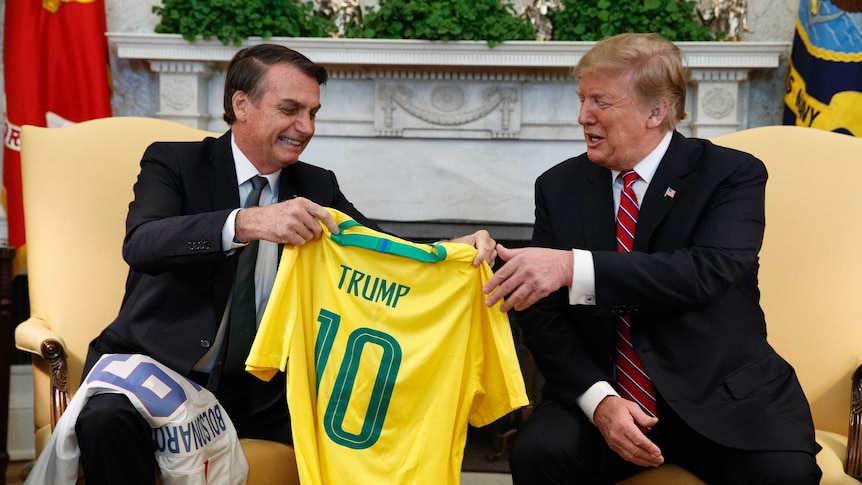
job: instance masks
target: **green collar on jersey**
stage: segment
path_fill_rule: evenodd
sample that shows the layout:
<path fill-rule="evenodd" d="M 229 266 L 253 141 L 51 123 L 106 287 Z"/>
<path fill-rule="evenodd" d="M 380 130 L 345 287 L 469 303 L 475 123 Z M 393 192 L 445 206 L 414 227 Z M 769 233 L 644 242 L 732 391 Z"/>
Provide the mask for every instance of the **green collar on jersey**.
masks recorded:
<path fill-rule="evenodd" d="M 435 251 L 429 252 L 418 247 L 382 237 L 363 234 L 345 234 L 346 229 L 357 226 L 363 227 L 357 221 L 350 219 L 339 224 L 339 234 L 329 234 L 332 240 L 342 246 L 353 246 L 408 258 L 424 262 L 438 262 L 446 259 L 447 253 L 445 247 L 439 244 L 431 244 Z"/>

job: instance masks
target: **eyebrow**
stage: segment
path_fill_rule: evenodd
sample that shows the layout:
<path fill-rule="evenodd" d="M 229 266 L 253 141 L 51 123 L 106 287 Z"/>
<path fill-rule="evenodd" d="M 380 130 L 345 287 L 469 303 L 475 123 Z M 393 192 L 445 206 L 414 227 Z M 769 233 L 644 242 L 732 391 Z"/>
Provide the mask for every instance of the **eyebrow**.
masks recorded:
<path fill-rule="evenodd" d="M 579 88 L 575 90 L 577 96 L 585 98 L 589 97 L 589 98 L 601 100 L 602 99 L 608 99 L 610 94 L 606 91 L 595 91 L 588 96 L 586 95 Z"/>
<path fill-rule="evenodd" d="M 297 100 L 290 98 L 279 100 L 279 102 L 275 105 L 280 109 L 293 109 L 302 108 L 307 106 Z M 312 111 L 319 111 L 323 105 L 318 104 L 314 107 L 309 108 Z"/>

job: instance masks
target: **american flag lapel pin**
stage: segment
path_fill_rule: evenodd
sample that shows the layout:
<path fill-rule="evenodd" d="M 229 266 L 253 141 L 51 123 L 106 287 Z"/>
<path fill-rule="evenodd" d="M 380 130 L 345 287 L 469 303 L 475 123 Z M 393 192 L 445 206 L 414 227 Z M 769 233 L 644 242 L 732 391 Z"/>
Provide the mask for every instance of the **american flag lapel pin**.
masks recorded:
<path fill-rule="evenodd" d="M 672 199 L 674 198 L 676 194 L 676 190 L 670 187 L 667 187 L 665 193 L 664 192 L 664 197 Z"/>

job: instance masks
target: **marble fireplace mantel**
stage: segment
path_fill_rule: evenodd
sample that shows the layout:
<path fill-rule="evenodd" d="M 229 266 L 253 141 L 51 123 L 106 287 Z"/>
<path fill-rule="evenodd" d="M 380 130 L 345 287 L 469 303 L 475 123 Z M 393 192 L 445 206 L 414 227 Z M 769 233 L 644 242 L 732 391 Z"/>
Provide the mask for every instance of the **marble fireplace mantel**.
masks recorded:
<path fill-rule="evenodd" d="M 579 103 L 568 71 L 594 43 L 508 41 L 490 48 L 485 42 L 314 38 L 251 38 L 242 45 L 269 42 L 287 45 L 328 68 L 331 77 L 321 94 L 323 107 L 317 118 L 317 133 L 302 158 L 336 171 L 345 193 L 372 218 L 396 221 L 470 221 L 525 225 L 532 221 L 532 180 L 551 165 L 584 151 L 583 136 L 576 120 Z M 118 58 L 147 61 L 159 82 L 159 110 L 155 116 L 215 131 L 223 131 L 222 87 L 227 64 L 238 48 L 216 40 L 189 42 L 175 34 L 107 33 Z M 790 49 L 786 42 L 680 42 L 690 73 L 687 107 L 689 117 L 679 128 L 684 134 L 707 138 L 748 127 L 748 72 L 778 68 L 780 56 Z"/>

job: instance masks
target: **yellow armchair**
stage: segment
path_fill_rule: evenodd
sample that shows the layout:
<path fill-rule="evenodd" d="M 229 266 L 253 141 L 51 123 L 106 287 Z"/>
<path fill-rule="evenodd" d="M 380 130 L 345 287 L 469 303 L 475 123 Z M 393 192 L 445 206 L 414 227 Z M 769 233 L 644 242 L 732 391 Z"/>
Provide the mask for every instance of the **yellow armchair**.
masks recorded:
<path fill-rule="evenodd" d="M 217 134 L 154 118 L 114 117 L 90 121 L 63 128 L 23 127 L 21 137 L 22 175 L 30 304 L 30 318 L 16 327 L 15 346 L 33 354 L 34 414 L 37 454 L 42 450 L 53 428 L 79 384 L 89 342 L 116 316 L 122 300 L 128 268 L 121 256 L 126 214 L 139 168 L 140 158 L 147 146 L 154 141 L 198 140 Z M 249 484 L 299 484 L 292 447 L 274 442 L 255 440 L 240 440 L 250 466 Z"/>
<path fill-rule="evenodd" d="M 816 439 L 823 449 L 816 457 L 823 474 L 821 485 L 859 484 L 852 476 L 862 476 L 860 411 L 862 407 L 862 368 L 858 368 L 862 352 L 862 309 L 856 304 L 862 296 L 862 263 L 857 246 L 862 239 L 862 199 L 856 180 L 862 181 L 862 139 L 815 129 L 791 126 L 770 126 L 744 130 L 713 138 L 714 143 L 753 154 L 765 163 L 769 172 L 766 194 L 766 232 L 760 258 L 761 303 L 766 316 L 769 342 L 795 368 L 811 408 L 816 429 Z M 662 466 L 621 483 L 626 485 L 703 484 L 695 476 L 677 467 Z M 851 388 L 855 394 L 851 414 Z M 848 454 L 848 432 L 851 438 Z"/>
<path fill-rule="evenodd" d="M 824 447 L 817 457 L 824 474 L 821 484 L 859 484 L 844 471 L 862 476 L 861 412 L 862 406 L 862 370 L 856 372 L 862 353 L 862 308 L 855 304 L 862 295 L 862 263 L 857 258 L 857 241 L 862 240 L 862 198 L 858 197 L 857 176 L 862 179 L 862 139 L 818 130 L 784 125 L 745 130 L 714 138 L 714 143 L 747 151 L 764 161 L 770 173 L 766 199 L 767 227 L 761 258 L 760 284 L 771 344 L 795 367 L 812 409 L 819 443 Z M 26 126 L 22 129 L 22 163 L 31 317 L 15 329 L 16 347 L 34 354 L 34 411 L 37 453 L 43 448 L 52 428 L 79 384 L 88 342 L 115 317 L 121 302 L 127 268 L 121 256 L 125 216 L 144 148 L 154 140 L 195 140 L 215 134 L 166 121 L 148 118 L 117 117 L 86 122 L 66 128 L 49 129 Z M 289 446 L 257 440 L 241 440 L 250 465 L 249 484 L 298 483 L 293 452 Z M 703 484 L 696 477 L 674 466 L 664 466 L 624 481 L 628 485 L 665 484 Z"/>
<path fill-rule="evenodd" d="M 851 389 L 860 389 L 859 376 L 854 379 L 862 354 L 862 311 L 857 303 L 862 296 L 862 262 L 859 258 L 859 243 L 862 239 L 862 201 L 856 179 L 862 179 L 862 139 L 817 129 L 791 126 L 768 126 L 741 131 L 715 138 L 713 143 L 750 152 L 765 162 L 769 172 L 766 194 L 766 232 L 762 250 L 760 275 L 761 303 L 766 316 L 769 341 L 780 354 L 794 366 L 812 411 L 818 441 L 824 449 L 816 457 L 823 472 L 822 484 L 859 484 L 850 475 L 862 477 L 858 439 L 861 399 L 857 395 L 851 408 Z M 848 453 L 848 433 L 851 439 Z"/>

